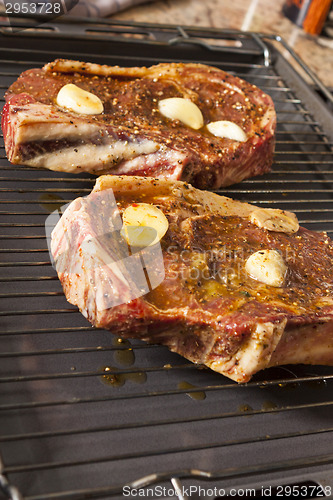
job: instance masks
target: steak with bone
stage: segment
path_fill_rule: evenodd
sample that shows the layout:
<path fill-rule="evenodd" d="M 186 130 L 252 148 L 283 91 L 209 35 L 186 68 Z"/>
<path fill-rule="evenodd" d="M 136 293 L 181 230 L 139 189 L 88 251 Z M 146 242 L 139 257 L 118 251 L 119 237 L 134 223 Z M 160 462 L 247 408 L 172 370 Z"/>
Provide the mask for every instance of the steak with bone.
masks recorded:
<path fill-rule="evenodd" d="M 51 247 L 60 280 L 68 301 L 76 306 L 92 324 L 127 338 L 137 338 L 148 342 L 166 345 L 171 350 L 200 365 L 204 365 L 240 383 L 249 381 L 253 374 L 267 367 L 292 363 L 333 365 L 333 243 L 325 233 L 316 233 L 299 226 L 294 214 L 276 209 L 263 209 L 195 188 L 183 182 L 160 179 L 108 175 L 99 177 L 91 194 L 84 198 L 78 198 L 68 206 L 52 233 Z M 133 289 L 141 286 L 121 260 L 119 250 L 123 233 L 118 231 L 116 239 L 110 240 L 108 236 L 124 223 L 126 211 L 150 206 L 161 211 L 169 223 L 159 242 L 163 257 L 163 274 L 159 266 L 161 261 L 143 259 L 150 278 L 155 264 L 160 280 L 145 293 Z M 114 212 L 115 203 L 119 212 Z"/>
<path fill-rule="evenodd" d="M 2 117 L 2 126 L 7 156 L 11 163 L 67 172 L 88 172 L 98 175 L 104 173 L 147 176 L 187 181 L 200 188 L 220 188 L 269 171 L 272 163 L 275 140 L 276 116 L 272 99 L 255 86 L 217 68 L 200 64 L 160 64 L 148 68 L 142 67 L 123 68 L 66 60 L 57 60 L 41 68 L 26 70 L 8 89 Z M 84 114 L 62 105 L 58 95 L 62 88 L 70 83 L 98 97 L 103 110 L 92 114 Z M 240 131 L 242 136 L 229 138 L 220 125 L 209 128 L 209 124 L 223 121 Z M 192 123 L 182 119 L 188 117 L 188 102 L 192 103 L 202 118 L 202 123 Z M 172 98 L 172 103 L 166 101 L 166 113 L 161 103 Z"/>

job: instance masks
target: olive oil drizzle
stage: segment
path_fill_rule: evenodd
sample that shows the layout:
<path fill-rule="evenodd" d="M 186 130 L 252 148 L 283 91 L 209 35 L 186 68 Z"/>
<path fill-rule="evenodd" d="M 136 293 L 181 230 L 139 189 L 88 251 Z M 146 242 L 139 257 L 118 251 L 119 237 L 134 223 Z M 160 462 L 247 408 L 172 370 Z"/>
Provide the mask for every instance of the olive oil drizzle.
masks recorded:
<path fill-rule="evenodd" d="M 50 193 L 42 193 L 39 197 L 39 205 L 48 212 L 51 213 L 57 210 L 60 210 L 63 205 L 65 204 L 65 200 L 61 197 L 58 195 Z"/>
<path fill-rule="evenodd" d="M 146 373 L 142 371 L 126 373 L 119 372 L 119 369 L 112 366 L 103 366 L 100 370 L 104 373 L 101 377 L 101 381 L 106 385 L 111 386 L 116 388 L 125 385 L 126 381 L 130 381 L 138 384 L 142 384 L 146 382 L 147 378 Z"/>
<path fill-rule="evenodd" d="M 114 352 L 114 358 L 117 363 L 118 364 L 125 367 L 128 367 L 133 365 L 135 361 L 135 357 L 133 349 L 130 342 L 126 340 L 119 338 L 114 338 L 112 343 L 115 347 L 121 347 Z"/>
<path fill-rule="evenodd" d="M 127 380 L 138 384 L 142 384 L 146 382 L 147 376 L 144 371 L 136 371 L 125 373 L 121 372 L 120 369 L 113 366 L 104 366 L 100 369 L 103 373 L 101 379 L 104 384 L 114 387 L 120 387 L 124 385 Z M 127 368 L 134 365 L 135 359 L 135 355 L 131 343 L 127 340 L 120 338 L 114 338 L 112 342 L 115 347 L 120 347 L 114 351 L 114 359 L 118 365 Z"/>
<path fill-rule="evenodd" d="M 206 397 L 206 393 L 203 391 L 193 391 L 191 390 L 191 392 L 186 392 L 186 395 L 195 400 L 204 400 Z M 179 389 L 197 389 L 197 387 L 185 381 L 181 381 L 183 382 L 179 382 L 177 386 L 178 388 Z"/>

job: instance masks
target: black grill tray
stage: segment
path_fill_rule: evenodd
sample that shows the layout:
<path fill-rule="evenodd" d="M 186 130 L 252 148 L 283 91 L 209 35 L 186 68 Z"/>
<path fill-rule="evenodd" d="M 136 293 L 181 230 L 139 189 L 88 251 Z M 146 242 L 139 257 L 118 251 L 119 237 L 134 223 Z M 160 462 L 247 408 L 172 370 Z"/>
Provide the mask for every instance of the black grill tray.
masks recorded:
<path fill-rule="evenodd" d="M 122 345 L 111 333 L 91 328 L 77 310 L 67 303 L 49 258 L 45 237 L 44 221 L 55 206 L 90 192 L 94 182 L 93 176 L 65 174 L 10 165 L 6 159 L 1 137 L 0 262 L 0 451 L 0 498 L 35 500 L 70 500 L 123 498 L 122 486 L 138 480 L 133 486 L 164 487 L 163 496 L 155 489 L 149 493 L 151 498 L 170 498 L 172 487 L 183 485 L 192 488 L 191 498 L 197 498 L 192 487 L 203 488 L 200 498 L 218 498 L 211 495 L 208 488 L 227 489 L 256 488 L 290 484 L 318 484 L 329 488 L 333 486 L 332 421 L 333 367 L 289 366 L 266 370 L 256 375 L 250 383 L 240 386 L 208 370 L 201 370 L 161 346 L 150 346 L 136 341 Z M 16 19 L 19 31 L 13 32 L 6 21 L 0 22 L 0 86 L 2 95 L 21 72 L 59 57 L 78 59 L 113 65 L 145 65 L 174 61 L 208 63 L 245 78 L 271 95 L 275 103 L 278 119 L 276 154 L 272 172 L 220 191 L 229 196 L 265 207 L 277 207 L 295 211 L 304 226 L 333 235 L 333 180 L 332 159 L 333 118 L 329 108 L 333 99 L 319 81 L 326 102 L 299 76 L 281 52 L 285 50 L 297 65 L 297 58 L 279 37 L 211 29 L 92 20 L 42 24 L 35 31 L 31 20 Z M 116 367 L 122 375 L 133 374 L 120 388 L 102 377 L 104 367 Z M 306 78 L 318 87 L 318 81 L 305 67 Z M 132 353 L 135 360 L 132 365 L 125 365 Z M 184 383 L 194 386 L 193 393 Z"/>

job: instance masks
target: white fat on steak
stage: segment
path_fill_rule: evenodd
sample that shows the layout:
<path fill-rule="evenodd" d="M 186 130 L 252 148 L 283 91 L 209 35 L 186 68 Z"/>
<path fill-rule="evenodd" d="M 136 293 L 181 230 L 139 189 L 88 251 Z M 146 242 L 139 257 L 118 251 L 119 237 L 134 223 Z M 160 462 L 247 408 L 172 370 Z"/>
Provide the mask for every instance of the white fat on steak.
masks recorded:
<path fill-rule="evenodd" d="M 99 165 L 99 171 L 102 172 L 110 167 L 114 163 L 118 163 L 119 159 L 127 160 L 142 154 L 148 154 L 156 150 L 157 145 L 152 141 L 144 140 L 139 143 L 118 140 L 107 144 L 99 145 L 88 143 L 72 147 L 68 147 L 54 152 L 41 154 L 31 159 L 29 165 L 36 167 L 45 167 L 51 170 L 59 170 L 59 165 L 64 165 L 61 171 L 68 172 L 89 172 L 92 166 Z"/>
<path fill-rule="evenodd" d="M 92 165 L 98 172 L 102 172 L 123 160 L 129 160 L 141 155 L 148 155 L 157 151 L 160 146 L 152 140 L 141 138 L 137 140 L 121 140 L 108 134 L 106 127 L 102 127 L 98 124 L 76 120 L 74 123 L 71 115 L 62 111 L 55 112 L 51 106 L 39 103 L 23 107 L 19 107 L 13 116 L 13 120 L 17 120 L 20 125 L 14 128 L 15 132 L 14 142 L 20 144 L 38 143 L 39 145 L 33 156 L 27 160 L 27 164 L 36 167 L 44 167 L 58 171 L 60 165 L 63 172 L 90 172 Z M 56 151 L 49 150 L 48 141 L 57 141 L 58 145 Z M 89 136 L 90 142 L 86 141 Z"/>
<path fill-rule="evenodd" d="M 140 172 L 144 169 L 152 171 L 158 165 L 162 164 L 166 161 L 171 168 L 164 173 L 164 178 L 178 178 L 180 175 L 183 169 L 187 159 L 186 154 L 176 150 L 168 150 L 163 145 L 156 151 L 150 154 L 146 154 L 144 158 L 140 157 L 135 157 L 126 161 L 115 167 L 114 173 L 122 175 L 123 174 L 127 175 L 134 171 Z"/>
<path fill-rule="evenodd" d="M 252 254 L 247 260 L 244 268 L 251 277 L 268 285 L 278 287 L 282 286 L 286 276 L 287 268 L 283 258 L 279 252 L 275 250 L 261 250 Z"/>

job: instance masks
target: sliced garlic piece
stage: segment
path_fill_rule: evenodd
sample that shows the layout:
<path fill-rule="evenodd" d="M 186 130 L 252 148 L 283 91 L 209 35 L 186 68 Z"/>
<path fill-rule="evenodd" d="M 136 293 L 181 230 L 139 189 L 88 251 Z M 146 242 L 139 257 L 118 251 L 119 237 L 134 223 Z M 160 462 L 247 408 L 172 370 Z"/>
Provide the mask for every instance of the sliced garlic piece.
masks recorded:
<path fill-rule="evenodd" d="M 170 119 L 178 119 L 186 125 L 196 130 L 202 128 L 204 124 L 203 116 L 198 106 L 188 99 L 175 97 L 161 100 L 158 104 L 158 108 L 161 114 Z"/>
<path fill-rule="evenodd" d="M 226 138 L 240 142 L 244 142 L 247 141 L 247 136 L 243 130 L 236 124 L 230 121 L 224 120 L 220 120 L 222 121 L 211 122 L 207 124 L 207 128 L 210 133 L 217 137 Z"/>
<path fill-rule="evenodd" d="M 287 267 L 280 253 L 275 250 L 260 250 L 251 255 L 247 260 L 245 266 L 246 272 L 253 278 L 268 285 L 278 287 L 282 286 L 287 272 Z"/>
<path fill-rule="evenodd" d="M 297 232 L 299 228 L 299 224 L 296 216 L 294 213 L 277 209 L 258 209 L 251 212 L 250 217 L 250 221 L 260 227 L 266 229 L 270 231 L 282 232 L 287 233 L 293 233 Z"/>
<path fill-rule="evenodd" d="M 123 213 L 123 225 L 121 231 L 122 236 L 130 246 L 137 246 L 144 247 L 152 245 L 160 241 L 168 229 L 169 224 L 168 220 L 162 211 L 157 207 L 153 205 L 145 203 L 138 203 L 128 206 Z"/>
<path fill-rule="evenodd" d="M 59 106 L 70 110 L 75 112 L 75 113 L 92 115 L 95 114 L 101 114 L 103 111 L 103 104 L 101 100 L 95 95 L 82 89 L 74 84 L 67 84 L 61 88 L 57 96 L 56 101 Z"/>

